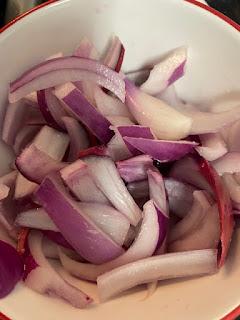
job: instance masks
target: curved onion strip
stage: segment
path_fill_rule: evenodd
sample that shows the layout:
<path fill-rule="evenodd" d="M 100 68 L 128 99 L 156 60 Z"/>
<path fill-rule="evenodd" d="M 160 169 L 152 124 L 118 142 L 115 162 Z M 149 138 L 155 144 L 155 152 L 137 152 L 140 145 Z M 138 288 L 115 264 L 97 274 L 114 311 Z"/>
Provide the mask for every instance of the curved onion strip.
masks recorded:
<path fill-rule="evenodd" d="M 209 183 L 210 183 L 215 195 L 216 200 L 218 204 L 219 217 L 220 221 L 220 236 L 221 244 L 219 260 L 218 262 L 220 267 L 223 265 L 227 256 L 231 241 L 234 228 L 234 221 L 232 213 L 232 207 L 230 198 L 228 193 L 225 188 L 225 187 L 216 171 L 214 169 L 207 161 L 202 158 L 199 161 L 199 167 L 202 173 Z"/>
<path fill-rule="evenodd" d="M 120 255 L 122 253 L 123 249 L 116 244 L 112 239 L 101 230 L 89 219 L 82 212 L 77 202 L 72 199 L 65 189 L 58 174 L 52 174 L 45 178 L 36 193 L 37 200 L 47 212 L 65 238 L 82 257 L 93 263 L 100 264 L 113 259 Z"/>
<path fill-rule="evenodd" d="M 15 223 L 18 226 L 27 227 L 32 229 L 49 230 L 59 232 L 59 230 L 49 216 L 44 209 L 40 208 L 36 208 L 38 209 L 33 209 L 23 212 L 19 213 L 16 218 Z"/>
<path fill-rule="evenodd" d="M 58 124 L 53 117 L 49 109 L 48 102 L 47 104 L 46 97 L 46 90 L 40 90 L 37 92 L 37 96 L 39 108 L 41 112 L 43 117 L 45 120 L 47 124 L 56 129 L 60 129 L 59 125 Z"/>
<path fill-rule="evenodd" d="M 113 135 L 112 131 L 109 128 L 111 123 L 100 113 L 99 113 L 95 107 L 91 105 L 78 88 L 71 83 L 67 83 L 60 87 L 58 87 L 55 91 L 56 96 L 63 102 L 67 110 L 75 116 L 79 120 L 86 125 L 91 132 L 103 143 L 108 143 Z"/>
<path fill-rule="evenodd" d="M 176 81 L 184 75 L 184 71 L 187 58 L 187 47 L 181 47 L 174 50 L 164 59 L 153 67 L 147 80 L 141 85 L 141 89 L 145 92 L 149 94 L 154 95 L 158 94 Z"/>
<path fill-rule="evenodd" d="M 139 135 L 136 137 L 126 136 L 123 138 L 126 144 L 134 149 L 136 149 L 145 154 L 147 154 L 153 158 L 158 160 L 161 162 L 166 162 L 178 160 L 180 158 L 191 152 L 197 144 L 196 142 L 185 141 L 183 140 L 179 141 L 159 140 L 154 140 L 142 137 Z"/>
<path fill-rule="evenodd" d="M 88 136 L 85 130 L 81 124 L 75 119 L 71 117 L 66 117 L 66 116 L 62 118 L 62 120 L 70 138 L 70 148 L 68 156 L 68 161 L 75 161 L 78 157 L 79 151 L 87 149 L 89 147 L 89 143 Z"/>
<path fill-rule="evenodd" d="M 67 166 L 60 171 L 61 176 L 64 182 L 77 198 L 82 201 L 85 202 L 108 204 L 110 203 L 104 194 L 97 186 L 90 172 L 86 163 L 82 160 L 78 160 L 73 163 Z"/>
<path fill-rule="evenodd" d="M 132 155 L 128 149 L 120 134 L 116 128 L 112 126 L 109 128 L 113 130 L 115 134 L 112 138 L 107 145 L 107 148 L 109 152 L 109 154 L 114 161 L 118 161 L 127 159 L 131 157 Z"/>
<path fill-rule="evenodd" d="M 110 123 L 114 126 L 125 126 L 134 125 L 134 124 L 129 118 L 120 116 L 108 116 L 106 117 Z"/>
<path fill-rule="evenodd" d="M 134 182 L 144 180 L 148 179 L 147 178 L 147 169 L 153 167 L 153 161 L 151 157 L 147 155 L 141 155 L 126 160 L 120 161 L 117 162 L 117 168 L 120 175 L 123 180 L 127 182 Z"/>
<path fill-rule="evenodd" d="M 113 92 L 123 103 L 125 99 L 125 85 L 122 76 L 98 62 L 93 60 L 76 57 L 62 57 L 43 62 L 26 72 L 14 82 L 10 84 L 9 102 L 13 102 L 17 101 L 29 93 L 56 86 L 68 82 L 86 80 L 92 81 L 100 85 Z"/>
<path fill-rule="evenodd" d="M 17 158 L 15 162 L 16 166 L 23 176 L 27 179 L 36 183 L 40 184 L 47 175 L 52 172 L 61 170 L 67 164 L 55 160 L 49 156 L 44 152 L 40 150 L 33 144 L 24 149 L 21 154 Z"/>
<path fill-rule="evenodd" d="M 27 125 L 21 129 L 17 134 L 14 143 L 13 148 L 17 156 L 25 147 L 26 147 L 26 145 L 30 143 L 34 138 L 39 131 L 40 130 L 40 126 L 38 125 Z"/>
<path fill-rule="evenodd" d="M 182 237 L 186 234 L 192 231 L 195 231 L 201 223 L 206 214 L 206 212 L 211 206 L 203 191 L 194 191 L 193 194 L 193 198 L 194 198 L 192 206 L 190 210 L 182 220 L 172 227 L 169 236 L 168 241 L 171 242 L 176 240 Z"/>
<path fill-rule="evenodd" d="M 140 90 L 132 84 L 129 80 L 125 79 L 126 89 L 126 103 L 130 111 L 139 124 L 145 126 L 150 127 L 158 139 L 169 140 L 178 140 L 184 138 L 189 135 L 192 124 L 192 120 L 188 117 L 179 112 L 162 101 L 147 94 Z M 166 127 L 166 123 L 168 124 Z"/>
<path fill-rule="evenodd" d="M 207 209 L 205 213 L 202 218 L 202 220 L 200 216 L 200 221 L 198 221 L 198 225 L 194 228 L 190 230 L 174 241 L 170 243 L 168 248 L 169 252 L 179 252 L 193 250 L 206 249 L 210 249 L 217 248 L 219 243 L 220 237 L 220 229 L 219 216 L 217 204 L 215 204 Z"/>
<path fill-rule="evenodd" d="M 61 261 L 65 269 L 73 275 L 85 280 L 96 281 L 97 277 L 107 271 L 125 264 L 131 262 L 151 256 L 155 251 L 159 236 L 159 232 L 157 212 L 152 201 L 148 201 L 144 206 L 144 214 L 142 223 L 138 234 L 133 243 L 127 251 L 122 255 L 114 260 L 110 261 L 107 263 L 100 265 L 95 265 L 77 262 L 71 259 L 64 254 L 60 249 L 60 253 L 59 251 Z"/>
<path fill-rule="evenodd" d="M 210 161 L 216 160 L 228 152 L 227 147 L 220 133 L 212 133 L 208 134 L 200 135 L 199 138 L 201 142 L 201 146 L 197 146 L 196 149 L 199 154 L 207 160 Z"/>
<path fill-rule="evenodd" d="M 79 289 L 73 286 L 68 283 L 56 272 L 48 261 L 43 254 L 42 247 L 42 239 L 43 237 L 41 233 L 34 231 L 32 231 L 29 236 L 28 243 L 31 255 L 30 258 L 26 261 L 27 265 L 27 268 L 30 268 L 30 272 L 25 275 L 25 283 L 28 287 L 37 292 L 43 294 L 47 294 L 56 296 L 63 299 L 68 302 L 73 306 L 77 308 L 83 308 L 93 301 L 92 299 Z"/>
<path fill-rule="evenodd" d="M 218 173 L 220 175 L 224 174 L 225 173 L 233 173 L 240 172 L 240 153 L 236 152 L 229 152 L 220 158 L 212 162 L 212 165 Z"/>
<path fill-rule="evenodd" d="M 152 257 L 128 264 L 108 272 L 98 277 L 97 281 L 98 289 L 100 296 L 100 300 L 104 301 L 126 290 L 141 284 L 159 280 L 172 279 L 183 277 L 187 277 L 199 275 L 211 274 L 217 272 L 217 250 L 198 250 L 193 251 L 167 254 Z"/>
<path fill-rule="evenodd" d="M 172 178 L 165 178 L 164 180 L 168 201 L 170 211 L 174 213 L 177 217 L 183 218 L 187 214 L 191 207 L 193 202 L 193 193 L 196 189 L 192 186 L 190 184 L 179 181 Z"/>
<path fill-rule="evenodd" d="M 94 178 L 96 184 L 99 188 L 105 195 L 115 208 L 125 215 L 128 218 L 132 225 L 136 226 L 142 217 L 142 213 L 132 197 L 129 193 L 124 183 L 119 174 L 114 162 L 108 157 L 95 156 L 84 158 L 84 160 L 88 165 L 93 178 Z"/>
<path fill-rule="evenodd" d="M 67 114 L 62 105 L 55 95 L 54 93 L 54 89 L 50 88 L 46 89 L 45 90 L 45 100 L 49 110 L 53 118 L 59 127 L 63 129 L 65 128 L 62 119 L 62 117 L 67 116 Z"/>
<path fill-rule="evenodd" d="M 238 182 L 232 174 L 228 173 L 224 173 L 222 177 L 223 180 L 226 187 L 227 188 L 230 195 L 231 200 L 235 202 L 233 203 L 240 204 L 240 186 Z"/>

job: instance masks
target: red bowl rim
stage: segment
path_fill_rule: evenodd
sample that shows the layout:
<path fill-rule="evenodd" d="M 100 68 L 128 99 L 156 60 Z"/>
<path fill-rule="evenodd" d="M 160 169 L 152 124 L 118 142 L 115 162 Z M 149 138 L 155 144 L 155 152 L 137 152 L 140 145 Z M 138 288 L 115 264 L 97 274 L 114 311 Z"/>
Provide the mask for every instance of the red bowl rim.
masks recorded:
<path fill-rule="evenodd" d="M 192 4 L 197 6 L 209 12 L 210 12 L 230 25 L 235 29 L 240 32 L 240 25 L 228 17 L 216 10 L 206 5 L 195 0 L 183 0 L 185 1 Z M 17 22 L 19 21 L 33 12 L 34 12 L 51 4 L 58 1 L 59 0 L 50 0 L 40 5 L 35 7 L 24 13 L 20 15 L 0 29 L 0 33 L 4 32 L 6 30 Z M 233 320 L 238 316 L 240 315 L 240 305 L 224 317 L 220 320 Z M 9 318 L 0 312 L 0 320 L 10 320 Z"/>

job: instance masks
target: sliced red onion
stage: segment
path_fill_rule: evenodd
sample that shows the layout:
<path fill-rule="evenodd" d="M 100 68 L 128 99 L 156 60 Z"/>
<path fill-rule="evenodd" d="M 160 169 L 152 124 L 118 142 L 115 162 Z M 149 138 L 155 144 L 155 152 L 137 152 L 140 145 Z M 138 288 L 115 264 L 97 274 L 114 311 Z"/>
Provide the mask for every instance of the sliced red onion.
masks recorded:
<path fill-rule="evenodd" d="M 140 90 L 132 84 L 129 80 L 125 79 L 126 89 L 126 103 L 130 111 L 139 124 L 145 126 L 150 127 L 158 139 L 171 140 L 178 140 L 184 138 L 189 135 L 190 130 L 192 125 L 192 120 L 188 117 L 179 112 L 162 101 L 147 94 Z M 168 124 L 166 127 L 166 123 Z"/>
<path fill-rule="evenodd" d="M 69 139 L 67 135 L 63 133 L 57 131 L 45 125 L 40 131 L 35 138 L 33 142 L 36 148 L 45 153 L 50 157 L 59 162 L 63 157 L 65 153 L 69 143 Z M 37 189 L 37 184 L 34 183 L 26 179 L 23 175 L 19 173 L 17 177 L 15 189 L 15 196 L 14 194 L 15 199 L 20 199 L 29 195 L 33 193 Z"/>
<path fill-rule="evenodd" d="M 12 192 L 13 194 L 12 185 L 8 186 L 4 184 L 0 184 L 0 223 L 11 236 L 15 237 L 16 234 L 14 229 L 14 221 L 16 216 L 18 212 L 18 209 L 16 204 L 12 199 Z"/>
<path fill-rule="evenodd" d="M 112 41 L 110 46 L 107 51 L 106 55 L 103 60 L 103 64 L 112 69 L 118 72 L 122 69 L 121 68 L 123 62 L 125 51 L 125 49 L 119 38 L 116 36 L 115 36 Z"/>
<path fill-rule="evenodd" d="M 127 182 L 134 182 L 143 180 L 147 179 L 147 169 L 151 168 L 153 165 L 153 161 L 151 157 L 147 155 L 142 155 L 127 159 L 129 160 L 118 161 L 117 164 L 117 168 L 121 178 Z"/>
<path fill-rule="evenodd" d="M 225 173 L 233 173 L 240 172 L 240 153 L 236 152 L 229 152 L 220 158 L 212 162 L 212 165 L 218 173 L 220 175 L 224 174 Z"/>
<path fill-rule="evenodd" d="M 84 202 L 93 202 L 105 204 L 109 204 L 109 201 L 104 194 L 98 187 L 95 182 L 92 176 L 86 163 L 81 160 L 78 160 L 73 163 L 69 165 L 62 169 L 60 173 L 62 178 L 64 182 L 73 193 L 78 199 Z"/>
<path fill-rule="evenodd" d="M 95 89 L 94 96 L 96 103 L 97 109 L 105 116 L 121 116 L 126 117 L 133 121 L 135 120 L 129 111 L 126 105 L 116 98 L 104 92 L 100 87 L 96 86 Z"/>
<path fill-rule="evenodd" d="M 131 81 L 137 86 L 141 85 L 142 84 L 146 81 L 149 76 L 151 69 L 151 68 L 146 67 L 148 68 L 138 69 L 140 70 L 126 72 L 126 74 L 127 78 Z"/>
<path fill-rule="evenodd" d="M 26 227 L 32 229 L 49 230 L 59 232 L 59 230 L 51 219 L 43 208 L 37 208 L 36 209 L 32 209 L 24 212 L 19 213 L 16 218 L 15 223 L 17 226 Z"/>
<path fill-rule="evenodd" d="M 69 117 L 63 117 L 62 120 L 70 138 L 70 148 L 68 157 L 68 161 L 74 161 L 78 158 L 79 152 L 80 151 L 88 148 L 89 146 L 89 141 L 88 136 L 85 129 L 83 127 L 76 119 Z"/>
<path fill-rule="evenodd" d="M 229 151 L 232 152 L 239 152 L 240 150 L 239 134 L 240 132 L 240 121 L 236 121 L 233 125 L 228 127 L 227 143 Z M 233 110 L 235 110 L 234 108 Z"/>
<path fill-rule="evenodd" d="M 117 129 L 123 138 L 123 139 L 132 155 L 136 155 L 135 156 L 140 154 L 142 153 L 130 143 L 128 142 L 126 137 L 143 138 L 149 139 L 153 139 L 155 138 L 151 131 L 152 130 L 148 127 L 141 126 L 137 125 L 132 125 L 128 126 L 118 126 Z"/>
<path fill-rule="evenodd" d="M 83 37 L 78 47 L 74 50 L 73 55 L 79 57 L 91 59 L 98 60 L 99 58 L 99 54 L 93 44 L 87 37 Z"/>
<path fill-rule="evenodd" d="M 149 193 L 149 188 L 148 181 L 146 180 L 141 180 L 143 181 L 138 181 L 129 183 L 127 184 L 127 188 L 130 193 L 133 197 L 135 199 L 140 199 L 144 197 L 148 197 Z"/>
<path fill-rule="evenodd" d="M 68 83 L 56 89 L 55 92 L 56 96 L 63 102 L 68 110 L 76 117 L 86 125 L 89 129 L 101 142 L 106 143 L 110 140 L 113 134 L 109 128 L 110 122 L 96 110 L 96 108 L 91 105 L 88 101 L 77 88 L 74 84 Z"/>
<path fill-rule="evenodd" d="M 100 264 L 110 260 L 118 256 L 122 253 L 122 248 L 117 245 L 111 238 L 104 233 L 91 221 L 85 217 L 76 201 L 73 200 L 64 188 L 59 176 L 57 174 L 46 177 L 36 193 L 37 200 L 47 212 L 66 239 L 81 256 L 92 263 Z"/>
<path fill-rule="evenodd" d="M 113 92 L 123 103 L 125 99 L 125 85 L 121 75 L 103 65 L 96 61 L 88 59 L 76 57 L 62 57 L 43 62 L 26 72 L 15 81 L 10 84 L 10 89 L 9 100 L 11 103 L 19 100 L 23 97 L 32 92 L 52 87 L 66 83 L 66 82 L 86 80 L 92 81 Z"/>
<path fill-rule="evenodd" d="M 37 108 L 39 107 L 38 102 L 37 96 L 37 92 L 33 92 L 29 94 L 23 98 L 23 101 L 27 103 L 29 105 L 33 107 Z"/>
<path fill-rule="evenodd" d="M 50 112 L 48 104 L 46 100 L 46 90 L 41 90 L 37 92 L 37 95 L 39 108 L 41 112 L 43 117 L 48 125 L 56 129 L 58 129 L 60 128 Z"/>
<path fill-rule="evenodd" d="M 187 58 L 187 47 L 180 47 L 171 52 L 166 58 L 159 63 L 154 66 L 150 73 L 149 77 L 146 82 L 142 83 L 141 89 L 148 94 L 155 95 L 161 92 L 180 78 L 184 75 L 185 69 L 184 71 Z"/>
<path fill-rule="evenodd" d="M 79 157 L 80 159 L 85 157 L 93 155 L 96 156 L 109 156 L 109 152 L 107 148 L 103 145 L 99 145 L 101 146 L 94 146 L 87 149 L 83 150 L 79 152 Z"/>
<path fill-rule="evenodd" d="M 12 145 L 13 145 L 16 136 L 26 118 L 27 110 L 28 106 L 23 102 L 22 101 L 13 104 L 9 104 L 6 109 L 6 111 L 3 123 L 2 134 L 2 138 L 7 144 Z"/>
<path fill-rule="evenodd" d="M 0 177 L 10 172 L 12 163 L 14 162 L 15 154 L 11 146 L 10 147 L 7 143 L 0 139 L 0 156 L 1 154 L 0 163 Z"/>
<path fill-rule="evenodd" d="M 238 205 L 240 204 L 240 186 L 238 182 L 232 174 L 228 173 L 224 173 L 222 177 L 224 183 L 230 195 L 230 197 L 233 202 Z"/>
<path fill-rule="evenodd" d="M 180 106 L 181 107 L 183 103 L 181 99 L 179 98 L 175 89 L 174 85 L 171 85 L 162 92 L 160 94 L 156 95 L 157 98 L 163 101 L 169 105 L 175 108 L 180 110 Z"/>
<path fill-rule="evenodd" d="M 62 162 L 57 161 L 44 152 L 39 150 L 34 144 L 30 144 L 27 148 L 25 148 L 21 154 L 17 158 L 15 163 L 19 171 L 26 178 L 30 181 L 40 184 L 42 181 L 49 173 L 61 170 L 66 164 Z"/>
<path fill-rule="evenodd" d="M 9 244 L 1 240 L 0 241 L 0 298 L 3 298 L 9 294 L 14 288 L 17 283 L 21 280 L 23 273 L 23 263 L 22 259 L 14 248 Z"/>
<path fill-rule="evenodd" d="M 164 252 L 165 250 L 165 244 L 168 231 L 169 219 L 169 210 L 167 202 L 166 193 L 163 179 L 160 173 L 157 169 L 153 168 L 154 169 L 148 169 L 147 174 L 148 174 L 149 192 L 150 200 L 151 198 L 154 202 L 155 207 L 156 206 L 158 216 L 159 232 L 159 237 L 156 249 L 156 254 L 160 254 Z"/>
<path fill-rule="evenodd" d="M 88 217 L 92 221 L 102 230 L 112 238 L 118 245 L 122 246 L 127 235 L 130 225 L 129 220 L 122 214 L 118 211 L 111 207 L 105 204 L 92 203 L 88 203 L 80 202 L 79 206 L 84 215 Z"/>
<path fill-rule="evenodd" d="M 148 201 L 144 206 L 144 214 L 142 224 L 140 228 L 139 232 L 136 238 L 131 246 L 124 254 L 117 258 L 107 263 L 100 265 L 96 265 L 80 263 L 73 260 L 69 258 L 60 251 L 60 258 L 63 265 L 65 269 L 71 273 L 71 274 L 80 278 L 92 281 L 96 281 L 97 277 L 102 274 L 112 269 L 131 262 L 151 256 L 155 250 L 158 241 L 159 233 L 158 225 L 157 220 L 158 219 L 156 209 L 152 201 Z"/>
<path fill-rule="evenodd" d="M 172 178 L 165 178 L 164 181 L 165 186 L 168 200 L 169 208 L 172 213 L 181 218 L 185 217 L 186 215 L 189 211 L 192 205 L 193 201 L 193 193 L 196 189 L 192 186 L 190 184 L 179 181 Z"/>
<path fill-rule="evenodd" d="M 219 253 L 219 266 L 221 267 L 224 263 L 227 256 L 231 241 L 234 227 L 234 218 L 233 220 L 231 201 L 228 193 L 225 188 L 225 187 L 216 171 L 214 169 L 207 161 L 202 158 L 199 161 L 199 167 L 202 173 L 209 183 L 210 183 L 215 195 L 216 200 L 218 205 L 219 216 L 220 222 L 220 235 L 221 245 Z"/>
<path fill-rule="evenodd" d="M 217 132 L 225 126 L 231 125 L 231 124 L 240 119 L 240 105 L 239 107 L 226 111 L 219 113 L 204 112 L 197 110 L 189 110 L 184 112 L 184 114 L 192 119 L 192 126 L 190 132 L 191 135 L 198 134 L 213 133 Z"/>
<path fill-rule="evenodd" d="M 142 215 L 141 211 L 128 191 L 118 172 L 118 171 L 114 163 L 109 157 L 92 156 L 84 159 L 84 160 L 88 165 L 91 173 L 94 179 L 96 184 L 101 190 L 117 210 L 121 212 L 128 218 L 132 225 L 136 226 L 140 220 Z"/>
<path fill-rule="evenodd" d="M 199 154 L 204 158 L 209 161 L 212 161 L 217 159 L 227 153 L 227 147 L 220 133 L 210 133 L 208 134 L 200 135 L 199 138 L 201 142 L 201 146 L 197 146 L 196 149 Z"/>
<path fill-rule="evenodd" d="M 216 204 L 206 210 L 208 211 L 199 218 L 196 214 L 194 219 L 201 219 L 196 222 L 195 228 L 187 232 L 178 239 L 170 243 L 168 249 L 171 252 L 179 252 L 192 250 L 209 249 L 217 248 L 219 243 L 220 237 L 220 228 L 218 208 Z M 183 218 L 187 220 L 187 217 Z"/>
<path fill-rule="evenodd" d="M 194 191 L 193 194 L 193 202 L 192 206 L 189 211 L 189 212 L 186 213 L 185 217 L 172 227 L 169 236 L 168 240 L 170 243 L 179 239 L 192 232 L 195 232 L 197 228 L 201 225 L 202 221 L 205 217 L 206 216 L 206 212 L 211 206 L 204 192 L 202 191 Z M 199 248 L 194 248 L 197 249 Z"/>
<path fill-rule="evenodd" d="M 51 114 L 54 120 L 60 128 L 64 129 L 65 127 L 63 122 L 62 119 L 65 116 L 67 116 L 67 113 L 61 103 L 57 98 L 54 93 L 54 89 L 50 88 L 43 91 L 45 91 L 45 97 L 46 103 Z"/>
<path fill-rule="evenodd" d="M 59 259 L 58 248 L 57 244 L 56 244 L 50 240 L 46 237 L 44 237 L 42 243 L 42 250 L 45 257 L 51 259 Z"/>
<path fill-rule="evenodd" d="M 106 273 L 98 277 L 97 281 L 98 289 L 100 296 L 100 300 L 104 301 L 126 290 L 138 285 L 160 280 L 188 277 L 199 275 L 211 274 L 217 272 L 217 250 L 199 250 L 161 255 L 145 259 L 128 264 Z"/>
<path fill-rule="evenodd" d="M 155 140 L 140 137 L 138 138 L 127 136 L 123 138 L 127 144 L 143 153 L 148 155 L 155 159 L 156 159 L 162 162 L 167 162 L 177 160 L 181 158 L 192 151 L 195 146 L 197 146 L 197 142 L 185 141 L 184 140 L 180 141 Z"/>
<path fill-rule="evenodd" d="M 36 125 L 26 125 L 17 133 L 13 147 L 14 150 L 17 156 L 30 142 L 31 142 L 39 131 L 40 130 L 40 126 Z"/>
<path fill-rule="evenodd" d="M 114 126 L 127 126 L 135 124 L 129 119 L 130 118 L 119 116 L 108 116 L 106 117 L 110 123 Z"/>
<path fill-rule="evenodd" d="M 118 161 L 127 159 L 131 157 L 132 155 L 128 149 L 120 134 L 116 128 L 117 127 L 109 127 L 113 130 L 114 130 L 115 135 L 112 138 L 107 145 L 107 148 L 111 157 L 114 161 Z"/>
<path fill-rule="evenodd" d="M 93 301 L 92 299 L 79 289 L 71 285 L 64 280 L 54 269 L 45 257 L 42 250 L 42 239 L 43 237 L 41 233 L 32 231 L 29 236 L 28 243 L 31 255 L 26 261 L 26 269 L 29 269 L 30 273 L 26 274 L 25 283 L 28 287 L 37 292 L 43 294 L 47 294 L 51 296 L 55 296 L 61 298 L 69 303 L 73 306 L 77 308 L 83 308 Z"/>
<path fill-rule="evenodd" d="M 190 184 L 199 189 L 205 190 L 211 194 L 212 194 L 212 188 L 201 173 L 197 162 L 191 157 L 185 157 L 174 164 L 170 172 L 170 176 L 185 183 L 186 183 Z"/>

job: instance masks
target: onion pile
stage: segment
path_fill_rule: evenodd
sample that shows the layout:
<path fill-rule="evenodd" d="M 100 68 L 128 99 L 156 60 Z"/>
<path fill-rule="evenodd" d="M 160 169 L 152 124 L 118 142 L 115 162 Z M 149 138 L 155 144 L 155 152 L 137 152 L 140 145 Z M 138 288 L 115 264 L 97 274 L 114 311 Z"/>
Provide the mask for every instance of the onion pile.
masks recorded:
<path fill-rule="evenodd" d="M 214 274 L 225 263 L 234 230 L 234 215 L 240 215 L 240 145 L 238 141 L 240 130 L 240 104 L 225 110 L 217 110 L 212 106 L 203 112 L 195 106 L 187 104 L 178 97 L 174 87 L 175 82 L 184 76 L 188 53 L 186 47 L 177 48 L 149 70 L 137 71 L 137 76 L 143 72 L 146 80 L 138 86 L 133 73 L 125 74 L 121 71 L 125 50 L 118 37 L 114 37 L 105 56 L 101 58 L 95 47 L 88 39 L 84 38 L 71 56 L 66 57 L 59 53 L 34 66 L 10 84 L 9 101 L 4 121 L 0 146 L 2 156 L 0 176 L 0 222 L 16 244 L 16 250 L 3 239 L 0 243 L 1 274 L 0 279 L 0 297 L 4 297 L 12 291 L 17 282 L 22 280 L 28 287 L 39 293 L 57 296 L 77 308 L 84 308 L 93 302 L 92 298 L 63 279 L 47 258 L 59 259 L 63 268 L 73 276 L 87 281 L 96 282 L 101 302 L 139 284 L 146 284 L 153 288 L 159 280 Z"/>

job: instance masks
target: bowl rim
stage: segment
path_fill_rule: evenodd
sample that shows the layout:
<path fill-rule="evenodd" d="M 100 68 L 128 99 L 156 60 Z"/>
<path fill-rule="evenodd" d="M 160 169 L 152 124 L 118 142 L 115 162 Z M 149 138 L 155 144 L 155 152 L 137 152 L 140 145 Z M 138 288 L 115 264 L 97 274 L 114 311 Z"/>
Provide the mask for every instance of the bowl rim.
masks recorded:
<path fill-rule="evenodd" d="M 224 21 L 228 24 L 230 25 L 239 32 L 240 32 L 240 25 L 234 21 L 230 18 L 224 15 L 224 14 L 209 6 L 196 0 L 182 0 L 184 1 L 201 8 L 206 11 L 210 12 L 211 13 L 218 18 L 219 18 Z M 0 34 L 12 26 L 16 23 L 32 13 L 41 9 L 58 1 L 60 0 L 49 0 L 33 8 L 18 16 L 14 19 L 1 28 L 0 29 Z M 237 307 L 221 319 L 222 320 L 233 320 L 237 317 L 240 316 L 240 305 Z M 0 320 L 11 320 L 5 315 L 0 311 Z"/>

